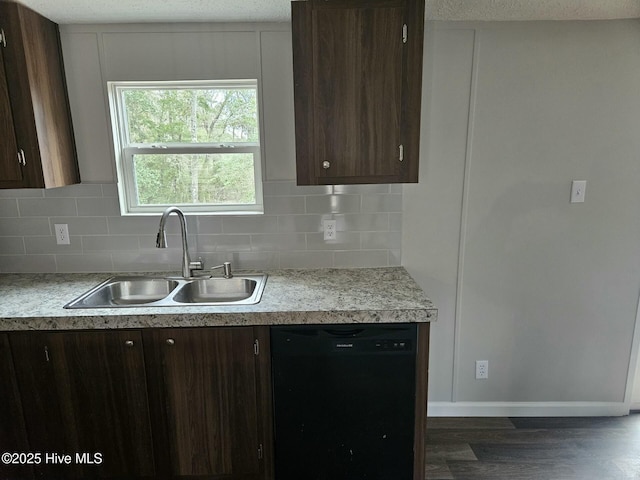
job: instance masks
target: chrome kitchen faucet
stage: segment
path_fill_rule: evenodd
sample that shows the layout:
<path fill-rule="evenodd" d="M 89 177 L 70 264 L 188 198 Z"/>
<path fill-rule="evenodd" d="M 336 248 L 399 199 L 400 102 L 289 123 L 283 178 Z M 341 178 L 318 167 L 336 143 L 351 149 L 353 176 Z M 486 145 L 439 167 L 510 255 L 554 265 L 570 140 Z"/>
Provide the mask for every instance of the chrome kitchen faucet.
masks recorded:
<path fill-rule="evenodd" d="M 157 236 L 156 243 L 156 248 L 167 248 L 167 244 L 165 226 L 166 220 L 171 213 L 176 213 L 180 222 L 182 245 L 182 276 L 185 278 L 191 278 L 195 270 L 203 270 L 203 263 L 200 261 L 191 261 L 189 254 L 187 235 L 187 229 L 186 220 L 183 212 L 179 208 L 172 206 L 166 209 L 163 213 L 160 220 L 159 229 Z"/>

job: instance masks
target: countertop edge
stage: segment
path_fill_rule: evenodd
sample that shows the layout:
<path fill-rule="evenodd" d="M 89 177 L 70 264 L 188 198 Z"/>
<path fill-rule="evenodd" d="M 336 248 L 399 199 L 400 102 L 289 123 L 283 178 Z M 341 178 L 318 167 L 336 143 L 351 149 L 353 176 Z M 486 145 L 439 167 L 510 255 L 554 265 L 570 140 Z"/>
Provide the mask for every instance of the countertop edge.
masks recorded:
<path fill-rule="evenodd" d="M 401 309 L 395 310 L 322 311 L 286 312 L 254 312 L 232 313 L 227 312 L 176 314 L 154 314 L 66 317 L 43 317 L 31 318 L 27 321 L 23 318 L 0 318 L 0 332 L 46 330 L 85 330 L 159 328 L 176 328 L 226 326 L 259 326 L 282 325 L 359 323 L 425 323 L 437 321 L 437 309 Z"/>

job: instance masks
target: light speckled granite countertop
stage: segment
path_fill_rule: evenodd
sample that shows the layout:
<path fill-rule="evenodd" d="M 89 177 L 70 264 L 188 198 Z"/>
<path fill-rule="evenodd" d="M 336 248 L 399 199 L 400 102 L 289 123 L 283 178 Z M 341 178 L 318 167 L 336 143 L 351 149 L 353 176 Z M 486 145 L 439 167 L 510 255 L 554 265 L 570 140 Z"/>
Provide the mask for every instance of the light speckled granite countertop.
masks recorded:
<path fill-rule="evenodd" d="M 263 272 L 269 275 L 261 302 L 255 305 L 174 307 L 148 307 L 97 309 L 62 309 L 64 305 L 115 274 L 102 273 L 82 274 L 0 274 L 0 331 L 25 330 L 111 329 L 129 328 L 249 325 L 425 322 L 436 321 L 438 311 L 403 267 L 380 268 L 347 269 L 283 270 Z"/>

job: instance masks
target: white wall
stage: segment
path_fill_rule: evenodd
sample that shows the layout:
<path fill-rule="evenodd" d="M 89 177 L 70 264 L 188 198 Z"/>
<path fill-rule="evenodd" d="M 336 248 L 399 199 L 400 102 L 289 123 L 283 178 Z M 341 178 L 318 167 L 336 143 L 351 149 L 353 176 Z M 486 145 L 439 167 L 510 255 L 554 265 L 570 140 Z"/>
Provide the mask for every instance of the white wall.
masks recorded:
<path fill-rule="evenodd" d="M 425 87 L 420 185 L 404 187 L 403 263 L 440 308 L 439 322 L 432 327 L 430 382 L 432 413 L 518 414 L 545 413 L 616 413 L 623 412 L 640 284 L 640 160 L 640 98 L 638 87 L 640 76 L 639 21 L 611 21 L 603 22 L 554 22 L 459 24 L 429 23 L 426 42 Z M 572 179 L 588 180 L 585 204 L 568 203 Z M 489 380 L 474 380 L 474 361 L 489 360 Z"/>

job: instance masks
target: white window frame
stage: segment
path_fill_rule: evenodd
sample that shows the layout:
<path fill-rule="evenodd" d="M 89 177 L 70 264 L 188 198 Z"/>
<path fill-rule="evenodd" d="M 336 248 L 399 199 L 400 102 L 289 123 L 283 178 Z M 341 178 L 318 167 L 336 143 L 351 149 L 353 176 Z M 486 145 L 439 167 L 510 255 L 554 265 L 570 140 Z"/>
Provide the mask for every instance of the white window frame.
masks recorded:
<path fill-rule="evenodd" d="M 129 142 L 127 120 L 124 106 L 123 91 L 133 89 L 173 89 L 206 88 L 219 89 L 252 88 L 256 90 L 258 129 L 259 137 L 262 131 L 258 83 L 256 79 L 236 80 L 186 81 L 107 81 L 111 119 L 121 215 L 125 216 L 138 215 L 155 215 L 162 212 L 169 206 L 179 206 L 184 213 L 216 215 L 247 215 L 264 213 L 261 142 L 253 143 L 248 142 L 236 143 L 200 143 L 142 144 Z M 254 161 L 255 204 L 178 204 L 138 205 L 133 162 L 133 156 L 137 154 L 158 154 L 160 150 L 162 153 L 203 154 L 252 153 Z"/>

